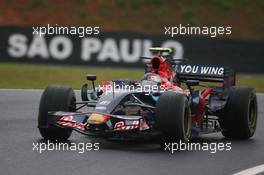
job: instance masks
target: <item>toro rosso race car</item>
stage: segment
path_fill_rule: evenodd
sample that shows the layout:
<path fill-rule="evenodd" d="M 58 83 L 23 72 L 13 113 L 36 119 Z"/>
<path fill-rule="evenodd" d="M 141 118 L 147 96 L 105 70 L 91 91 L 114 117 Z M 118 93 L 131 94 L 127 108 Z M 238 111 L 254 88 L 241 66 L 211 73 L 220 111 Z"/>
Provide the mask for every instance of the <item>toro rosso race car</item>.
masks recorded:
<path fill-rule="evenodd" d="M 81 87 L 81 95 L 82 101 L 76 101 L 75 93 L 71 88 L 55 85 L 48 86 L 43 93 L 39 104 L 38 126 L 40 133 L 44 139 L 57 140 L 65 140 L 69 138 L 73 130 L 88 136 L 99 137 L 114 139 L 156 138 L 161 141 L 177 141 L 187 142 L 194 136 L 215 132 L 221 132 L 225 137 L 233 139 L 247 139 L 253 136 L 256 129 L 257 121 L 257 104 L 256 95 L 253 89 L 248 87 L 235 86 L 235 72 L 225 67 L 214 66 L 192 65 L 188 64 L 184 61 L 172 58 L 172 49 L 168 48 L 149 48 L 154 56 L 150 57 L 141 57 L 147 61 L 145 73 L 142 79 L 138 80 L 131 80 L 125 79 L 105 81 L 100 86 L 95 86 L 96 75 L 87 75 L 86 79 L 92 82 L 92 87 L 89 91 L 87 83 Z"/>

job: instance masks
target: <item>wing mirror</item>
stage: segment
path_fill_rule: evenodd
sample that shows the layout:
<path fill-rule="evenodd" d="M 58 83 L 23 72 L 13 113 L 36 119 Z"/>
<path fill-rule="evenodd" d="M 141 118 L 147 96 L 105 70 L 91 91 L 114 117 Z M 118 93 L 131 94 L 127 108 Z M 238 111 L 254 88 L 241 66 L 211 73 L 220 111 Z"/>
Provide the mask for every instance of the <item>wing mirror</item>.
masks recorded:
<path fill-rule="evenodd" d="M 96 75 L 91 74 L 87 74 L 86 79 L 90 81 L 95 81 L 96 79 Z"/>
<path fill-rule="evenodd" d="M 86 79 L 90 81 L 92 81 L 93 90 L 95 91 L 95 86 L 94 82 L 96 79 L 96 75 L 91 74 L 87 74 Z"/>

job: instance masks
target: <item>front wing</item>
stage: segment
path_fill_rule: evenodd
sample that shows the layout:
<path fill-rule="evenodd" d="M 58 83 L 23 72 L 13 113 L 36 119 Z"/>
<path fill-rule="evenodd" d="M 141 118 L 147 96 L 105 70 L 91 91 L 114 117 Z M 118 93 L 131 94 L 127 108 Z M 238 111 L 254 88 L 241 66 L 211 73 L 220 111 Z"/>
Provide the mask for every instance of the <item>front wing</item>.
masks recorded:
<path fill-rule="evenodd" d="M 73 112 L 67 112 L 60 111 L 56 112 L 49 112 L 47 117 L 48 117 L 48 127 L 57 126 L 55 127 L 67 128 L 72 129 L 82 134 L 93 136 L 105 136 L 110 135 L 114 133 L 121 132 L 132 131 L 139 132 L 149 130 L 150 128 L 146 121 L 142 116 L 138 115 L 119 115 L 103 114 L 92 112 L 87 113 Z"/>

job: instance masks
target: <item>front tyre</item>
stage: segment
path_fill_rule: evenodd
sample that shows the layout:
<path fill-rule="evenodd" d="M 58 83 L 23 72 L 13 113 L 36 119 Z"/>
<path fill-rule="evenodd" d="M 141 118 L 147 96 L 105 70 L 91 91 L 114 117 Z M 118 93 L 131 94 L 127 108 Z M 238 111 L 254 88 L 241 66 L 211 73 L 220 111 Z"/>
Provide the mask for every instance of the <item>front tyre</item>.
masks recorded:
<path fill-rule="evenodd" d="M 156 111 L 155 118 L 157 127 L 164 135 L 163 141 L 173 141 L 177 142 L 181 141 L 184 142 L 188 142 L 190 138 L 191 128 L 191 112 L 186 97 L 182 94 L 177 93 L 173 92 L 166 92 L 162 94 L 157 102 L 156 107 Z"/>
<path fill-rule="evenodd" d="M 41 135 L 44 139 L 53 140 L 67 140 L 70 136 L 73 130 L 69 129 L 61 128 L 54 126 L 50 126 L 48 125 L 47 116 L 49 111 L 69 111 L 73 112 L 76 111 L 76 99 L 74 91 L 70 88 L 62 86 L 53 85 L 49 85 L 44 91 L 41 97 L 39 108 L 38 123 L 39 130 Z"/>

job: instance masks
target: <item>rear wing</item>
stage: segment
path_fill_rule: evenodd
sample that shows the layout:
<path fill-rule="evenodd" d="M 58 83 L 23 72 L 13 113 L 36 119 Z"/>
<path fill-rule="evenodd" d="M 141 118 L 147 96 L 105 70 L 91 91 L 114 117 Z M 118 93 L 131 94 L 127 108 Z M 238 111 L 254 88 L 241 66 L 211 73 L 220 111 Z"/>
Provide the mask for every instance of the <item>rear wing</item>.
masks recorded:
<path fill-rule="evenodd" d="M 149 51 L 153 53 L 151 54 L 158 55 L 162 55 L 164 53 L 168 53 L 170 56 L 173 52 L 173 49 L 169 48 L 154 47 L 150 48 L 149 47 Z"/>
<path fill-rule="evenodd" d="M 225 67 L 217 66 L 201 65 L 185 64 L 176 64 L 175 67 L 176 74 L 179 81 L 190 80 L 198 80 L 204 82 L 218 82 L 223 83 L 223 87 L 227 87 L 235 85 L 235 72 L 229 68 Z"/>

